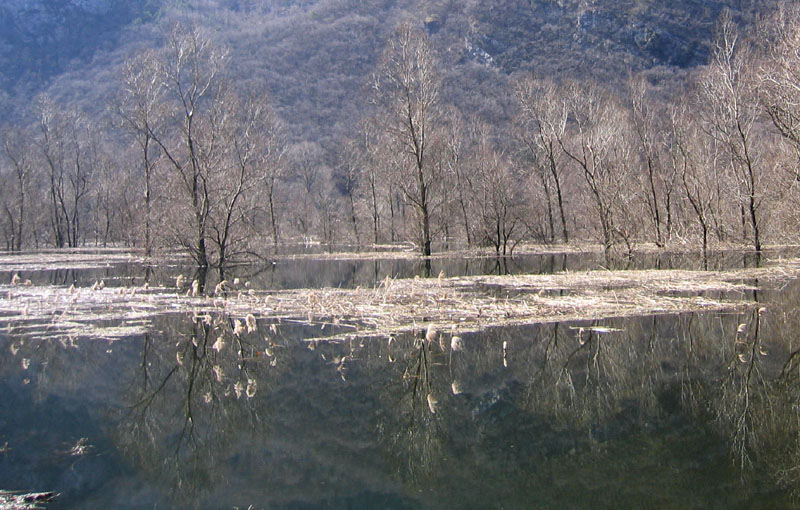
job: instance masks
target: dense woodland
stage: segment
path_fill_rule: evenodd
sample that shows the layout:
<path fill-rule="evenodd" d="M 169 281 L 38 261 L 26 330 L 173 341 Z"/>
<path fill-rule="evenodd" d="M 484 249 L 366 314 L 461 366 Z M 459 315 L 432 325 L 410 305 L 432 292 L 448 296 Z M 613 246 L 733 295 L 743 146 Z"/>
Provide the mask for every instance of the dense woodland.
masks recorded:
<path fill-rule="evenodd" d="M 349 244 L 366 247 L 388 243 L 412 243 L 422 255 L 452 247 L 485 246 L 508 255 L 518 242 L 600 242 L 608 254 L 631 252 L 638 244 L 714 246 L 744 243 L 759 252 L 765 243 L 797 242 L 800 195 L 797 159 L 800 152 L 800 10 L 789 2 L 760 13 L 750 3 L 685 5 L 684 14 L 642 2 L 628 6 L 622 26 L 611 9 L 567 2 L 432 2 L 422 16 L 414 3 L 388 2 L 193 2 L 190 6 L 149 3 L 117 12 L 106 27 L 117 42 L 67 66 L 57 54 L 12 72 L 4 59 L 0 172 L 0 229 L 3 249 L 14 251 L 37 248 L 121 245 L 152 251 L 177 247 L 187 250 L 200 268 L 223 271 L 228 263 L 277 253 L 286 242 Z M 93 3 L 97 22 L 115 7 L 99 1 Z M 62 73 L 47 77 L 42 69 L 64 64 Z M 7 34 L 0 57 L 17 47 Z M 508 24 L 495 23 L 499 12 L 507 13 Z M 694 27 L 681 36 L 680 19 Z"/>

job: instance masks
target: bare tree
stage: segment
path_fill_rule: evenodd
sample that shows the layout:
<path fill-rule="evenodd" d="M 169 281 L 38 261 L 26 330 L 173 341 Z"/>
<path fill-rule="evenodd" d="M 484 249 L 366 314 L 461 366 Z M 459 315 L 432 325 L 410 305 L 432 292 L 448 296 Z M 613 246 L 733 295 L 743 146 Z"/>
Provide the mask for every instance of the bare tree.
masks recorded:
<path fill-rule="evenodd" d="M 524 150 L 525 156 L 534 167 L 542 183 L 546 198 L 551 242 L 555 236 L 555 228 L 552 211 L 553 190 L 561 224 L 561 237 L 565 243 L 569 242 L 562 187 L 565 165 L 562 160 L 564 154 L 559 146 L 559 138 L 563 136 L 566 123 L 567 111 L 565 99 L 557 86 L 553 83 L 528 77 L 515 83 L 515 95 L 520 107 L 517 117 L 518 138 Z"/>
<path fill-rule="evenodd" d="M 187 211 L 190 218 L 189 225 L 176 227 L 175 234 L 180 243 L 187 249 L 197 265 L 199 284 L 204 287 L 209 261 L 207 244 L 208 236 L 208 223 L 211 205 L 210 179 L 223 150 L 214 120 L 217 113 L 213 109 L 220 106 L 218 102 L 224 97 L 225 87 L 221 76 L 227 59 L 227 50 L 218 48 L 197 29 L 186 30 L 179 26 L 170 33 L 164 53 L 159 62 L 159 72 L 164 82 L 164 101 L 161 106 L 170 119 L 161 126 L 148 125 L 149 138 L 158 145 L 163 153 L 172 172 L 173 181 L 186 201 Z"/>
<path fill-rule="evenodd" d="M 761 32 L 763 36 L 764 54 L 758 71 L 759 75 L 758 86 L 759 96 L 773 124 L 784 140 L 786 140 L 795 153 L 795 163 L 786 165 L 790 169 L 789 173 L 795 182 L 800 181 L 800 167 L 796 162 L 800 157 L 800 54 L 797 49 L 800 45 L 800 7 L 795 4 L 782 4 L 776 12 L 765 21 Z"/>
<path fill-rule="evenodd" d="M 125 62 L 123 69 L 121 97 L 117 100 L 114 109 L 123 126 L 133 137 L 140 151 L 141 165 L 144 177 L 144 193 L 145 217 L 144 221 L 145 255 L 149 257 L 152 253 L 152 232 L 153 174 L 156 168 L 159 155 L 157 144 L 152 136 L 161 130 L 163 108 L 162 107 L 164 84 L 158 57 L 154 51 L 148 50 Z"/>
<path fill-rule="evenodd" d="M 341 194 L 336 188 L 335 180 L 329 171 L 322 177 L 322 181 L 317 189 L 315 201 L 318 205 L 320 214 L 320 232 L 323 243 L 327 245 L 329 252 L 332 252 L 342 223 L 341 213 L 345 208 L 344 200 Z"/>
<path fill-rule="evenodd" d="M 472 173 L 476 181 L 473 202 L 480 214 L 480 223 L 483 239 L 494 248 L 497 255 L 508 255 L 512 252 L 515 243 L 514 239 L 519 233 L 522 216 L 522 194 L 517 183 L 521 180 L 512 164 L 496 146 L 489 125 L 479 124 L 474 127 L 473 137 L 475 145 L 469 156 L 473 168 Z"/>
<path fill-rule="evenodd" d="M 280 136 L 281 124 L 266 98 L 260 97 L 243 100 L 230 94 L 220 103 L 221 107 L 215 121 L 228 154 L 217 164 L 213 192 L 210 196 L 209 219 L 210 238 L 216 249 L 215 265 L 222 281 L 226 265 L 232 257 L 240 254 L 247 246 L 246 239 L 254 233 L 256 207 L 252 195 L 261 190 L 263 168 L 275 163 L 276 141 Z"/>
<path fill-rule="evenodd" d="M 285 144 L 280 126 L 276 124 L 276 129 L 267 132 L 263 142 L 260 159 L 261 175 L 266 202 L 274 254 L 278 252 L 279 231 L 278 226 L 278 203 L 280 190 L 286 179 L 286 153 Z"/>
<path fill-rule="evenodd" d="M 357 184 L 359 188 L 358 194 L 366 205 L 372 225 L 373 243 L 377 245 L 380 241 L 383 213 L 382 188 L 386 185 L 381 177 L 385 177 L 381 167 L 383 163 L 381 158 L 382 152 L 378 133 L 369 122 L 361 124 L 358 136 L 358 141 L 356 145 L 361 169 L 361 177 Z"/>
<path fill-rule="evenodd" d="M 45 160 L 49 182 L 49 191 L 48 195 L 50 212 L 49 222 L 52 229 L 55 247 L 63 247 L 67 245 L 66 241 L 65 224 L 66 220 L 63 213 L 63 205 L 65 198 L 65 185 L 64 180 L 65 166 L 64 130 L 56 121 L 54 103 L 43 97 L 38 105 L 40 117 L 39 121 L 40 135 L 37 140 L 37 144 Z"/>
<path fill-rule="evenodd" d="M 86 118 L 77 111 L 61 111 L 49 97 L 43 95 L 37 103 L 39 118 L 39 134 L 36 141 L 48 175 L 49 184 L 50 222 L 56 247 L 77 247 L 82 239 L 82 224 L 84 209 L 88 206 L 84 203 L 90 192 L 89 186 L 95 160 L 96 143 L 93 139 L 95 135 L 89 127 Z"/>
<path fill-rule="evenodd" d="M 198 29 L 186 29 L 177 25 L 170 34 L 162 51 L 147 53 L 126 63 L 123 79 L 123 93 L 116 109 L 124 127 L 133 134 L 139 149 L 145 179 L 146 228 L 146 246 L 151 244 L 150 232 L 153 171 L 158 167 L 169 190 L 163 194 L 171 197 L 169 225 L 177 242 L 187 250 L 198 268 L 197 281 L 203 289 L 209 266 L 215 266 L 222 280 L 226 266 L 232 259 L 249 251 L 253 246 L 254 234 L 260 230 L 260 211 L 266 210 L 275 251 L 278 241 L 276 190 L 283 176 L 284 145 L 281 124 L 266 98 L 259 96 L 244 97 L 234 92 L 224 76 L 229 51 L 216 45 Z M 260 191 L 266 203 L 265 209 L 256 197 Z"/>
<path fill-rule="evenodd" d="M 422 256 L 431 255 L 431 212 L 432 197 L 437 191 L 436 186 L 439 180 L 435 166 L 429 159 L 430 146 L 439 121 L 438 111 L 440 80 L 437 61 L 431 45 L 425 33 L 407 24 L 402 24 L 395 31 L 388 44 L 373 82 L 373 102 L 381 109 L 380 125 L 406 158 L 406 162 L 402 170 L 404 177 L 396 181 L 406 200 L 414 206 L 418 216 L 418 237 Z"/>
<path fill-rule="evenodd" d="M 10 178 L 6 182 L 13 182 L 13 186 L 6 186 L 7 195 L 3 197 L 3 211 L 6 216 L 10 233 L 8 245 L 8 249 L 12 251 L 21 251 L 23 244 L 23 237 L 25 233 L 25 228 L 30 182 L 33 169 L 32 152 L 31 148 L 20 135 L 7 131 L 2 134 L 5 155 L 9 165 Z"/>
<path fill-rule="evenodd" d="M 359 184 L 361 176 L 364 171 L 362 166 L 363 160 L 355 155 L 359 152 L 360 141 L 355 139 L 351 139 L 340 145 L 338 150 L 335 156 L 338 160 L 337 169 L 337 179 L 338 187 L 344 194 L 347 200 L 347 206 L 349 210 L 349 222 L 352 228 L 355 242 L 357 246 L 360 245 L 360 240 L 357 215 L 357 194 L 359 190 Z"/>
<path fill-rule="evenodd" d="M 448 186 L 454 193 L 449 201 L 456 210 L 455 214 L 460 216 L 467 246 L 471 246 L 474 240 L 473 235 L 473 229 L 470 212 L 470 197 L 474 190 L 473 176 L 469 172 L 470 165 L 466 162 L 464 155 L 467 149 L 467 132 L 463 115 L 454 108 L 449 108 L 446 115 L 440 159 L 443 166 L 443 174 L 446 179 Z"/>
<path fill-rule="evenodd" d="M 582 86 L 571 84 L 568 99 L 569 114 L 572 121 L 558 137 L 559 146 L 573 163 L 578 166 L 588 188 L 594 217 L 599 224 L 601 241 L 607 258 L 618 241 L 625 241 L 631 251 L 632 228 L 636 226 L 636 213 L 632 209 L 630 182 L 632 158 L 627 131 L 629 124 L 627 113 L 615 98 L 595 86 Z"/>
<path fill-rule="evenodd" d="M 675 173 L 679 175 L 684 195 L 689 204 L 700 229 L 702 244 L 703 267 L 708 270 L 708 257 L 709 235 L 716 213 L 715 209 L 718 202 L 718 188 L 716 184 L 722 176 L 718 172 L 720 166 L 717 145 L 713 139 L 703 136 L 698 127 L 687 111 L 688 106 L 673 108 L 671 115 L 671 141 L 670 160 Z"/>
<path fill-rule="evenodd" d="M 704 109 L 704 128 L 707 134 L 719 142 L 726 148 L 731 166 L 737 178 L 738 189 L 742 199 L 742 219 L 748 218 L 755 252 L 760 252 L 762 248 L 759 208 L 763 192 L 761 155 L 755 141 L 755 129 L 760 112 L 760 106 L 753 88 L 755 82 L 748 61 L 750 54 L 741 45 L 736 24 L 727 10 L 721 17 L 713 50 L 713 60 L 700 82 L 700 102 L 708 107 Z"/>
<path fill-rule="evenodd" d="M 629 80 L 629 100 L 631 111 L 632 126 L 638 143 L 639 154 L 643 162 L 645 183 L 643 196 L 655 231 L 655 241 L 657 246 L 664 247 L 670 233 L 671 219 L 670 207 L 672 188 L 670 179 L 661 160 L 662 149 L 664 145 L 657 123 L 662 114 L 648 95 L 647 84 L 644 78 L 640 77 Z"/>
<path fill-rule="evenodd" d="M 126 206 L 123 201 L 125 196 L 124 173 L 106 151 L 98 151 L 96 165 L 100 170 L 94 178 L 91 193 L 92 208 L 90 212 L 91 223 L 95 246 L 103 245 L 103 247 L 122 239 L 123 235 L 121 222 Z"/>
<path fill-rule="evenodd" d="M 287 150 L 287 163 L 292 172 L 293 187 L 297 197 L 297 209 L 294 215 L 294 219 L 300 232 L 304 237 L 308 238 L 314 230 L 318 213 L 315 195 L 322 181 L 322 175 L 325 165 L 324 158 L 325 154 L 321 146 L 315 142 L 303 141 L 292 145 Z"/>

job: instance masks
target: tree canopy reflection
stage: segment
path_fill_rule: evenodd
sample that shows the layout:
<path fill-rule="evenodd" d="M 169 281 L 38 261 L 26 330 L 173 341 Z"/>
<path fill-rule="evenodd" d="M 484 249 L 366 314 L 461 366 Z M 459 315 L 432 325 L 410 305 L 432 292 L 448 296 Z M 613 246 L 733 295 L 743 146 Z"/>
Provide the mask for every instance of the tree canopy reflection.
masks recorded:
<path fill-rule="evenodd" d="M 176 314 L 157 318 L 152 334 L 137 339 L 136 365 L 116 371 L 123 391 L 112 413 L 111 441 L 131 472 L 176 504 L 203 507 L 260 504 L 381 503 L 392 497 L 397 506 L 420 507 L 430 500 L 446 508 L 468 501 L 474 506 L 518 505 L 535 493 L 541 506 L 572 503 L 585 505 L 589 494 L 598 502 L 632 502 L 643 493 L 677 504 L 690 493 L 699 501 L 758 502 L 782 501 L 800 482 L 800 419 L 796 411 L 800 378 L 800 340 L 795 337 L 800 321 L 791 304 L 799 286 L 793 284 L 779 291 L 752 292 L 753 308 L 738 312 L 672 315 L 493 328 L 480 332 L 444 331 L 420 322 L 415 331 L 384 338 L 354 338 L 339 342 L 321 340 L 320 324 L 232 316 L 223 311 Z M 3 339 L 1 347 L 11 354 L 0 366 L 9 379 L 23 374 L 40 395 L 88 386 L 88 375 L 73 369 L 79 356 L 97 356 L 86 346 Z M 746 483 L 730 485 L 738 477 Z"/>

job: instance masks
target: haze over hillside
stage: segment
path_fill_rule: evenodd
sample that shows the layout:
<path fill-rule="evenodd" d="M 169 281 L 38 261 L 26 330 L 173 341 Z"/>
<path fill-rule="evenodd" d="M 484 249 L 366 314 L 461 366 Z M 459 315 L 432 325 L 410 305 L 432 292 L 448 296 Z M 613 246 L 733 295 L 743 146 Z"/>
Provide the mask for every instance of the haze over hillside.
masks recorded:
<path fill-rule="evenodd" d="M 170 26 L 179 21 L 199 24 L 232 50 L 231 74 L 238 87 L 267 91 L 286 119 L 294 139 L 325 138 L 354 119 L 363 105 L 362 94 L 382 50 L 387 35 L 401 19 L 427 27 L 450 79 L 444 84 L 450 100 L 479 114 L 499 115 L 504 100 L 495 92 L 510 73 L 529 70 L 546 77 L 591 77 L 603 81 L 624 80 L 630 73 L 650 69 L 654 77 L 670 76 L 674 71 L 706 63 L 714 24 L 725 7 L 745 25 L 755 17 L 755 2 L 741 0 L 656 2 L 652 1 L 502 0 L 485 1 L 343 0 L 268 1 L 226 0 L 185 1 L 151 0 L 144 2 L 125 0 L 10 0 L 0 6 L 0 94 L 7 114 L 18 113 L 38 93 L 47 89 L 57 100 L 90 109 L 104 103 L 115 87 L 119 64 L 145 46 L 156 46 Z"/>

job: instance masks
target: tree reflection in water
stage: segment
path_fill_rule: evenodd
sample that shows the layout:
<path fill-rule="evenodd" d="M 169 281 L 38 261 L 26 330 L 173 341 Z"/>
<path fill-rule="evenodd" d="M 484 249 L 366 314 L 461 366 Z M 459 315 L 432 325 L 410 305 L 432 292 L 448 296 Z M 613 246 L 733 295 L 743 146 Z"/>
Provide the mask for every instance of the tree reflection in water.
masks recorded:
<path fill-rule="evenodd" d="M 447 428 L 446 421 L 451 411 L 447 405 L 445 387 L 449 387 L 445 364 L 449 360 L 442 346 L 444 335 L 430 326 L 427 330 L 423 330 L 396 338 L 392 336 L 385 347 L 393 380 L 384 390 L 385 394 L 381 401 L 392 404 L 386 408 L 385 419 L 378 425 L 388 452 L 403 475 L 409 475 L 412 479 L 424 476 L 435 470 L 442 459 L 442 440 Z"/>
<path fill-rule="evenodd" d="M 116 439 L 125 456 L 149 474 L 152 481 L 177 489 L 177 497 L 195 500 L 204 492 L 225 483 L 229 475 L 225 461 L 232 447 L 254 430 L 263 428 L 265 409 L 256 403 L 254 397 L 268 387 L 272 378 L 279 377 L 282 370 L 279 358 L 286 354 L 274 341 L 277 328 L 273 327 L 272 338 L 260 330 L 248 331 L 240 321 L 221 313 L 184 316 L 181 320 L 164 320 L 163 336 L 173 340 L 169 343 L 146 336 L 142 344 L 140 372 L 136 380 L 132 381 L 125 397 L 128 407 L 116 434 Z"/>
<path fill-rule="evenodd" d="M 361 494 L 390 494 L 411 506 L 421 506 L 428 496 L 440 506 L 518 506 L 535 493 L 542 506 L 601 504 L 658 497 L 678 505 L 689 496 L 699 501 L 761 502 L 765 495 L 783 502 L 775 487 L 790 492 L 800 486 L 800 416 L 797 412 L 800 382 L 800 316 L 793 307 L 799 286 L 752 294 L 753 307 L 745 312 L 678 315 L 495 328 L 476 333 L 447 330 L 432 334 L 421 323 L 417 332 L 386 338 L 366 338 L 337 343 L 318 340 L 336 326 L 326 323 L 260 322 L 248 331 L 246 317 L 231 317 L 223 312 L 170 316 L 157 319 L 152 333 L 129 344 L 140 346 L 135 358 L 119 358 L 118 384 L 108 384 L 93 392 L 94 401 L 122 401 L 122 414 L 111 413 L 111 443 L 131 475 L 177 505 L 314 504 L 329 500 L 344 504 Z M 87 343 L 30 342 L 0 337 L 0 348 L 11 355 L 0 361 L 4 380 L 23 379 L 42 404 L 49 394 L 92 387 L 90 365 L 106 348 Z M 88 437 L 100 453 L 103 440 L 79 430 L 75 437 Z M 108 350 L 124 350 L 125 339 Z M 0 438 L 14 448 L 15 437 Z"/>
<path fill-rule="evenodd" d="M 302 341 L 308 331 L 300 329 L 293 338 L 261 333 L 235 333 L 235 321 L 225 316 L 184 318 L 167 336 L 179 340 L 169 346 L 146 338 L 142 350 L 141 373 L 127 396 L 131 409 L 119 428 L 118 442 L 128 457 L 160 483 L 179 488 L 184 497 L 197 498 L 208 490 L 231 482 L 230 455 L 250 440 L 263 447 L 262 437 L 275 432 L 269 398 L 248 398 L 248 386 L 260 395 L 285 391 L 288 378 L 305 376 L 304 368 L 295 374 L 285 371 L 289 358 L 300 352 L 319 358 L 325 374 L 308 383 L 325 387 L 307 390 L 316 395 L 333 390 L 333 380 L 345 391 L 344 404 L 372 391 L 373 416 L 348 417 L 360 420 L 346 436 L 375 434 L 389 465 L 413 486 L 437 486 L 476 474 L 447 474 L 448 465 L 467 454 L 491 458 L 512 445 L 520 450 L 511 456 L 518 464 L 565 462 L 574 455 L 607 456 L 612 444 L 689 419 L 712 435 L 727 438 L 731 457 L 743 475 L 771 473 L 778 484 L 794 488 L 800 463 L 799 423 L 796 411 L 800 358 L 794 339 L 773 336 L 796 320 L 792 314 L 783 314 L 786 324 L 767 326 L 768 313 L 758 305 L 747 313 L 661 317 L 498 329 L 464 336 L 464 350 L 451 352 L 452 331 L 426 337 L 425 330 L 391 339 L 371 339 L 334 344 Z M 310 418 L 305 410 L 289 406 L 299 423 Z M 317 412 L 314 417 L 324 422 L 327 418 Z"/>

